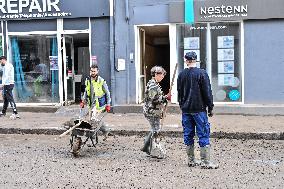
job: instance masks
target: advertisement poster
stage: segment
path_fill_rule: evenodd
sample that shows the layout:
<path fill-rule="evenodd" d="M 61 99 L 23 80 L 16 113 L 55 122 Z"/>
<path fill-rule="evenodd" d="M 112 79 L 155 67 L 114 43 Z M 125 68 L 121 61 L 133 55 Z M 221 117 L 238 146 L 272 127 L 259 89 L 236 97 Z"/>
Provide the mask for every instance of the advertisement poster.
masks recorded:
<path fill-rule="evenodd" d="M 218 49 L 218 61 L 221 61 L 234 60 L 234 49 Z"/>
<path fill-rule="evenodd" d="M 50 70 L 58 70 L 59 69 L 58 66 L 58 56 L 49 56 L 50 64 Z"/>
<path fill-rule="evenodd" d="M 226 61 L 224 62 L 218 62 L 218 73 L 234 73 L 234 61 Z"/>
<path fill-rule="evenodd" d="M 241 96 L 239 91 L 237 90 L 232 90 L 229 92 L 229 96 L 230 100 L 235 101 L 239 100 Z"/>
<path fill-rule="evenodd" d="M 199 37 L 186 37 L 188 38 L 184 38 L 184 49 L 199 49 Z"/>
<path fill-rule="evenodd" d="M 234 36 L 218 36 L 218 48 L 234 48 Z"/>
<path fill-rule="evenodd" d="M 192 51 L 196 53 L 197 57 L 197 62 L 201 61 L 200 60 L 200 50 L 184 50 L 184 56 L 187 52 L 191 52 Z"/>
<path fill-rule="evenodd" d="M 221 86 L 233 86 L 234 84 L 234 74 L 218 74 L 218 85 Z"/>

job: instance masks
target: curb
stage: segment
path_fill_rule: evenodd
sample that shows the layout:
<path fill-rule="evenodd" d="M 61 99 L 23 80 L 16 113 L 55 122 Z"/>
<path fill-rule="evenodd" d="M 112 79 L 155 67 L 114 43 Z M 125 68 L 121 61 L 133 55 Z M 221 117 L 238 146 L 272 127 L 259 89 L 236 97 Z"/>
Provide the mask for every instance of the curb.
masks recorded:
<path fill-rule="evenodd" d="M 284 140 L 284 132 L 274 133 L 253 133 L 237 132 L 233 133 L 229 132 L 212 132 L 210 138 L 225 139 L 232 139 L 253 140 Z M 56 128 L 42 129 L 30 129 L 10 128 L 0 128 L 0 134 L 27 134 L 48 135 L 59 135 L 66 131 L 65 129 Z M 150 131 L 145 131 L 125 130 L 115 130 L 111 131 L 114 135 L 123 136 L 144 136 Z M 161 133 L 163 136 L 172 137 L 182 138 L 183 136 L 183 132 L 181 131 L 162 131 Z"/>
<path fill-rule="evenodd" d="M 267 105 L 247 104 L 242 105 L 218 105 L 214 106 L 214 111 L 213 111 L 215 115 L 233 115 L 256 116 L 284 116 L 284 105 Z M 28 106 L 18 105 L 17 108 L 19 112 L 31 112 L 52 113 L 59 112 L 63 110 L 70 113 L 79 112 L 79 105 L 63 106 L 46 106 L 42 105 L 32 106 Z M 112 109 L 112 113 L 126 114 L 127 113 L 143 113 L 142 105 L 134 104 L 130 104 L 128 105 L 114 105 Z M 170 114 L 181 114 L 181 110 L 177 104 L 171 104 L 168 106 L 167 113 Z M 8 112 L 12 112 L 9 107 Z"/>
<path fill-rule="evenodd" d="M 0 128 L 0 134 L 28 134 L 45 135 L 59 135 L 61 134 L 66 130 L 62 129 L 27 129 L 11 128 Z"/>
<path fill-rule="evenodd" d="M 213 111 L 215 115 L 234 115 L 255 116 L 284 116 L 284 106 L 282 105 L 277 106 L 273 105 L 215 105 Z M 141 105 L 137 105 L 132 104 L 134 105 L 117 105 L 113 107 L 113 113 L 143 113 L 143 109 Z M 181 111 L 178 105 L 174 104 L 170 104 L 167 109 L 167 113 L 172 114 L 181 114 Z"/>

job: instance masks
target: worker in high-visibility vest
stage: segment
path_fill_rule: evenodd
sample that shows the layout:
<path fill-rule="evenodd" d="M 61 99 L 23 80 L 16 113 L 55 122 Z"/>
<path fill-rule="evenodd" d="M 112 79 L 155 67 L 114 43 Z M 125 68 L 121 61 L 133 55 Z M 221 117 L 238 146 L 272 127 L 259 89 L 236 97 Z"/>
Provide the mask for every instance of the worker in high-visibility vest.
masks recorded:
<path fill-rule="evenodd" d="M 79 107 L 83 108 L 85 104 L 87 105 L 90 111 L 90 115 L 91 119 L 95 118 L 96 113 L 99 111 L 104 111 L 110 112 L 111 108 L 110 107 L 111 100 L 110 96 L 110 92 L 108 88 L 108 86 L 105 80 L 100 76 L 99 75 L 99 69 L 97 64 L 93 64 L 90 69 L 90 76 L 87 77 L 84 83 L 85 87 L 84 93 L 82 97 L 82 100 Z M 106 135 L 109 133 L 109 129 L 105 123 L 103 121 L 103 123 L 100 130 Z"/>

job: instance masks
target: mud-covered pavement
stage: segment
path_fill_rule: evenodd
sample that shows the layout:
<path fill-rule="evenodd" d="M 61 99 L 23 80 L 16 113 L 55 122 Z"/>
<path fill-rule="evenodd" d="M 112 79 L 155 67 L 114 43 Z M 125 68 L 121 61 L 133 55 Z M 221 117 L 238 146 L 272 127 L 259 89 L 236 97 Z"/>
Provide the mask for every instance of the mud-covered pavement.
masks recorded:
<path fill-rule="evenodd" d="M 247 141 L 239 140 L 220 140 L 216 139 L 212 140 L 212 152 L 213 160 L 219 163 L 220 168 L 216 170 L 204 170 L 196 167 L 192 168 L 187 167 L 186 162 L 186 156 L 181 138 L 166 138 L 168 155 L 167 159 L 159 160 L 148 157 L 139 150 L 142 145 L 143 138 L 137 136 L 125 137 L 109 137 L 107 141 L 100 140 L 96 148 L 84 147 L 80 158 L 74 158 L 69 151 L 68 141 L 69 137 L 59 139 L 58 136 L 30 135 L 0 135 L 0 156 L 1 160 L 0 165 L 0 188 L 103 188 L 251 188 L 277 188 L 282 189 L 284 185 L 284 141 L 277 141 L 251 140 Z"/>

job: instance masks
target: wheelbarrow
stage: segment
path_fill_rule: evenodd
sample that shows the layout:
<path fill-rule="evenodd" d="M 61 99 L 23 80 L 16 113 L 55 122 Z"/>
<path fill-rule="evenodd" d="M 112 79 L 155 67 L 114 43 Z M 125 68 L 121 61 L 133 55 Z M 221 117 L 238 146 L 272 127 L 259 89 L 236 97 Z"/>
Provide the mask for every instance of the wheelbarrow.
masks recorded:
<path fill-rule="evenodd" d="M 78 157 L 80 153 L 80 151 L 90 140 L 91 144 L 90 147 L 94 147 L 97 145 L 98 141 L 98 132 L 100 129 L 102 125 L 102 120 L 106 114 L 108 112 L 98 112 L 90 119 L 81 118 L 81 114 L 82 110 L 80 108 L 80 117 L 77 119 L 73 121 L 75 125 L 71 127 L 66 131 L 62 134 L 59 136 L 62 137 L 64 136 L 71 132 L 70 138 L 70 142 L 71 150 L 72 154 L 76 157 Z"/>

